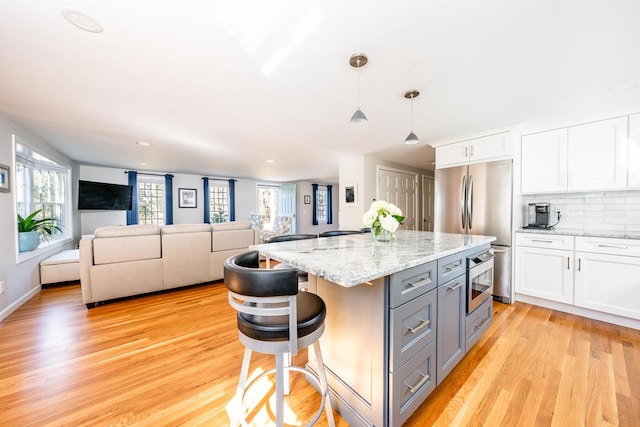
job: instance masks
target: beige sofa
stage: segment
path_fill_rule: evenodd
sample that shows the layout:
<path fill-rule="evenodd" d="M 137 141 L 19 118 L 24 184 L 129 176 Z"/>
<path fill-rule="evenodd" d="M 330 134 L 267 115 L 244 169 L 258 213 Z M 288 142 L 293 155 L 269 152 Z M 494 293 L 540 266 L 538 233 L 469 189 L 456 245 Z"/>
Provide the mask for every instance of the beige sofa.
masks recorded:
<path fill-rule="evenodd" d="M 211 225 L 205 224 L 184 224 L 163 226 L 151 225 L 114 226 L 96 228 L 94 236 L 80 240 L 80 274 L 83 302 L 89 307 L 103 301 L 164 290 L 222 279 L 224 259 L 247 250 L 248 246 L 258 242 L 259 231 L 252 228 L 249 220 Z"/>

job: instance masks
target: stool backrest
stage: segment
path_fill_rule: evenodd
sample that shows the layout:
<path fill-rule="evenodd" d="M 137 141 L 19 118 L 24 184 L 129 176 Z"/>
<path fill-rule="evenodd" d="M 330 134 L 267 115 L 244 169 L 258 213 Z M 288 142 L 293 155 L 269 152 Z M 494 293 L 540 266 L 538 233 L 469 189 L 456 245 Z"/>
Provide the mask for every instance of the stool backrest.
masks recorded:
<path fill-rule="evenodd" d="M 358 230 L 329 230 L 331 231 L 326 231 L 319 234 L 319 237 L 328 237 L 346 235 L 358 234 L 362 234 L 362 231 Z"/>
<path fill-rule="evenodd" d="M 231 257 L 224 262 L 224 283 L 228 290 L 240 295 L 261 297 L 282 296 L 296 295 L 298 291 L 298 274 L 296 269 L 259 269 L 259 251 L 251 251 Z"/>
<path fill-rule="evenodd" d="M 287 234 L 285 235 L 278 235 L 265 238 L 265 243 L 272 243 L 288 241 L 303 240 L 310 239 L 314 239 L 318 236 L 314 234 Z"/>
<path fill-rule="evenodd" d="M 226 260 L 224 264 L 224 282 L 229 292 L 229 303 L 238 313 L 238 317 L 242 314 L 254 316 L 288 316 L 289 322 L 289 351 L 292 355 L 297 353 L 297 313 L 296 296 L 298 292 L 298 274 L 296 269 L 259 269 L 259 251 L 252 251 L 234 256 Z"/>

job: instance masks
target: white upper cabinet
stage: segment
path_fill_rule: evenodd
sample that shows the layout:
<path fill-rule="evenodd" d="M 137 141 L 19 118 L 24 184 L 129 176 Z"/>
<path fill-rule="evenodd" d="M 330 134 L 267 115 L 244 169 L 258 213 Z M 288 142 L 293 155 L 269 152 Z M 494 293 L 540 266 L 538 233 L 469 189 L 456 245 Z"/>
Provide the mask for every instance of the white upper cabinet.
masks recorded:
<path fill-rule="evenodd" d="M 566 191 L 567 187 L 567 128 L 534 134 L 522 137 L 522 150 L 521 154 L 522 162 L 522 193 L 537 193 Z"/>
<path fill-rule="evenodd" d="M 627 189 L 627 158 L 628 151 L 627 130 L 628 118 L 627 116 L 523 136 L 521 157 L 522 175 L 522 193 L 538 193 L 572 191 L 605 190 Z M 636 169 L 640 168 L 640 160 L 632 159 L 629 155 L 629 162 L 638 161 Z M 640 187 L 640 170 L 638 172 L 636 185 Z M 640 150 L 636 145 L 636 150 Z"/>
<path fill-rule="evenodd" d="M 512 142 L 514 137 L 512 132 L 503 132 L 497 134 L 473 139 L 436 147 L 436 168 L 443 168 L 481 162 L 485 161 L 507 159 L 512 157 Z"/>
<path fill-rule="evenodd" d="M 569 127 L 568 132 L 568 190 L 577 190 L 626 189 L 627 179 L 627 136 L 628 120 L 627 116 L 618 118 L 600 121 L 582 125 Z"/>
<path fill-rule="evenodd" d="M 629 129 L 628 152 L 628 186 L 631 188 L 640 188 L 640 114 L 634 114 L 629 117 Z"/>

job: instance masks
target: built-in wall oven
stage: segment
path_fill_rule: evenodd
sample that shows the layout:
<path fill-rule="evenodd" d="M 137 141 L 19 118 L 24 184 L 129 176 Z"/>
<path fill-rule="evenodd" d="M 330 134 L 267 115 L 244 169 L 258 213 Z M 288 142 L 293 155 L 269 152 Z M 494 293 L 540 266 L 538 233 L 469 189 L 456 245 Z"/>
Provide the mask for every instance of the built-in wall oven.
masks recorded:
<path fill-rule="evenodd" d="M 476 308 L 486 300 L 492 297 L 493 290 L 494 268 L 494 253 L 492 248 L 471 256 L 467 257 L 467 313 L 471 313 Z"/>

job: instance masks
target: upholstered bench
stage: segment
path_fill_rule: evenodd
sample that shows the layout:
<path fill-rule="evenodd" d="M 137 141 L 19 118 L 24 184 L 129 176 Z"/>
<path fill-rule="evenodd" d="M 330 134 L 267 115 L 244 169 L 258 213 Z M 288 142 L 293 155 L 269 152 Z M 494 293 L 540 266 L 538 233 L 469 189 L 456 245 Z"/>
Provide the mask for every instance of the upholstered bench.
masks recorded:
<path fill-rule="evenodd" d="M 45 289 L 47 284 L 72 281 L 80 281 L 79 249 L 72 250 L 65 250 L 50 257 L 40 262 L 40 284 Z"/>

